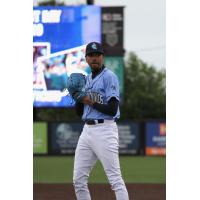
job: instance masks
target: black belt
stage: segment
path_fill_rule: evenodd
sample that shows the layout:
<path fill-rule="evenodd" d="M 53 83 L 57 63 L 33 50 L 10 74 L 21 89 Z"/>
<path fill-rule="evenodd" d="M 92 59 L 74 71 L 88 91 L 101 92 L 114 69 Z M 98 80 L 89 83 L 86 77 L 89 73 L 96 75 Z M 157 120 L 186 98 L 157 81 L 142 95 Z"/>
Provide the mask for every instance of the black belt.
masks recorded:
<path fill-rule="evenodd" d="M 93 125 L 101 123 L 104 123 L 104 119 L 100 119 L 96 120 L 86 120 L 85 123 L 89 125 Z M 118 119 L 114 119 L 114 122 L 118 121 L 116 120 Z"/>
<path fill-rule="evenodd" d="M 93 125 L 101 123 L 104 123 L 104 119 L 100 119 L 96 120 L 86 120 L 85 123 L 89 125 Z"/>

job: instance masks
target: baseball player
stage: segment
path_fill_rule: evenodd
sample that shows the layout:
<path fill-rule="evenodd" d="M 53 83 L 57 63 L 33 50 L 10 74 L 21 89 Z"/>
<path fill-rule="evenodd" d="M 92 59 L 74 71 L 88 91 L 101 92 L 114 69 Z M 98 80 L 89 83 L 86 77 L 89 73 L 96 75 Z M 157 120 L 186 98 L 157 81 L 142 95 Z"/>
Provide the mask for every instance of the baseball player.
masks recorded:
<path fill-rule="evenodd" d="M 81 101 L 76 103 L 76 109 L 78 114 L 82 116 L 82 119 L 85 123 L 80 137 L 77 146 L 75 153 L 73 180 L 76 196 L 78 200 L 89 200 L 91 199 L 87 184 L 89 175 L 98 158 L 100 160 L 113 190 L 114 190 L 115 194 L 117 200 L 127 200 L 129 199 L 126 187 L 121 175 L 118 150 L 119 145 L 118 130 L 116 123 L 116 120 L 120 118 L 119 105 L 119 85 L 117 76 L 103 65 L 103 55 L 104 53 L 101 44 L 95 42 L 91 42 L 86 47 L 86 60 L 91 69 L 92 73 L 86 77 L 85 91 L 87 95 Z"/>

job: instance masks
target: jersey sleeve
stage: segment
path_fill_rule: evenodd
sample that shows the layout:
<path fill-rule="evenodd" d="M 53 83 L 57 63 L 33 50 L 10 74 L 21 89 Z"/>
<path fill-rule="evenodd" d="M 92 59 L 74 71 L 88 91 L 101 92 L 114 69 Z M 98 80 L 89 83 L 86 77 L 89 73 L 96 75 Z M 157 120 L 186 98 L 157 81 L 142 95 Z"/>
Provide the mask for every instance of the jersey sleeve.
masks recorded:
<path fill-rule="evenodd" d="M 105 83 L 106 81 L 105 87 L 106 101 L 108 101 L 111 99 L 109 98 L 115 97 L 119 102 L 119 84 L 117 76 L 113 74 L 108 74 L 110 75 L 106 76 L 106 80 Z"/>

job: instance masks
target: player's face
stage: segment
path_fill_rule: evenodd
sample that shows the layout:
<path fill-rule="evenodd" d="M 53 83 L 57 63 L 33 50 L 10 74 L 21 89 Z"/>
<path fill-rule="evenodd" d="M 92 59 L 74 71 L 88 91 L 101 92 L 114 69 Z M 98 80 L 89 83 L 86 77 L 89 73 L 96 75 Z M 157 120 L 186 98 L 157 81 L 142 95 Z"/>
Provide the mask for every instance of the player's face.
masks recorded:
<path fill-rule="evenodd" d="M 103 63 L 103 55 L 99 53 L 90 53 L 92 54 L 88 54 L 86 57 L 86 60 L 89 65 L 90 66 L 92 71 L 97 71 L 102 67 Z"/>

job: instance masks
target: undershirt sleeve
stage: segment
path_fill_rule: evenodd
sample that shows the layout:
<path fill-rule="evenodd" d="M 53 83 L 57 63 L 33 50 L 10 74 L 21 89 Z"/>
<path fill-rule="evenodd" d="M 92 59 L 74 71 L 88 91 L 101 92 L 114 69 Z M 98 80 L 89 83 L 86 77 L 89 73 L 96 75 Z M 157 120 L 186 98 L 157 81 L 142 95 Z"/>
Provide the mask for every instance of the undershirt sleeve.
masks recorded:
<path fill-rule="evenodd" d="M 75 105 L 75 107 L 77 115 L 81 117 L 83 114 L 84 105 L 85 104 L 81 103 L 76 102 Z"/>
<path fill-rule="evenodd" d="M 108 104 L 100 104 L 96 102 L 93 104 L 93 108 L 97 110 L 98 111 L 111 116 L 115 116 L 117 112 L 118 108 L 119 102 L 115 97 L 112 97 L 108 102 Z M 84 104 L 82 103 L 77 103 L 75 104 L 76 112 L 80 117 L 83 115 Z"/>
<path fill-rule="evenodd" d="M 96 102 L 93 104 L 93 108 L 97 110 L 98 110 L 98 111 L 111 116 L 115 116 L 117 112 L 118 108 L 119 102 L 115 97 L 111 97 L 109 101 L 108 100 L 108 104 L 100 104 Z"/>

